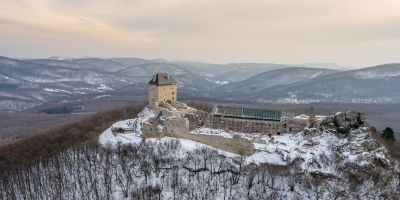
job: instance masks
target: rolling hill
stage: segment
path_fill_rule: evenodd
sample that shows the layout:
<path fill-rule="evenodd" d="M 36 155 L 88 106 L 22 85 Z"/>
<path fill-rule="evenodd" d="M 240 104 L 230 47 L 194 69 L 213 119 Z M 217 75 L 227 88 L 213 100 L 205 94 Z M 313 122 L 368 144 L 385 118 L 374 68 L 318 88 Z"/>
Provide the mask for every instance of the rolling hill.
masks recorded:
<path fill-rule="evenodd" d="M 259 91 L 256 93 L 242 93 L 241 95 L 245 96 L 247 95 L 256 101 L 267 102 L 290 103 L 330 102 L 357 103 L 396 103 L 400 102 L 400 91 L 398 87 L 400 84 L 400 64 L 386 64 L 383 65 L 356 70 L 346 71 L 330 74 L 303 81 L 282 86 L 283 85 L 276 86 Z"/>
<path fill-rule="evenodd" d="M 337 103 L 400 103 L 400 91 L 398 87 L 400 83 L 400 64 L 388 64 L 356 70 L 340 71 L 325 68 L 331 66 L 338 66 L 333 64 L 308 64 L 313 67 L 306 67 L 307 64 L 293 65 L 262 63 L 247 63 L 213 64 L 193 62 L 169 61 L 158 59 L 149 60 L 137 58 L 94 58 L 64 59 L 60 58 L 38 59 L 14 59 L 0 56 L 0 111 L 21 111 L 46 105 L 69 104 L 90 106 L 91 102 L 100 106 L 104 102 L 137 101 L 146 100 L 147 82 L 152 75 L 157 72 L 168 72 L 179 82 L 179 98 L 205 98 L 246 102 L 299 103 L 324 102 Z M 312 68 L 319 65 L 322 68 Z"/>
<path fill-rule="evenodd" d="M 316 68 L 309 68 L 299 67 L 295 68 L 291 67 L 293 68 L 288 68 L 273 70 L 261 73 L 255 76 L 249 78 L 245 80 L 231 83 L 218 87 L 213 91 L 216 95 L 221 96 L 235 96 L 236 94 L 251 93 L 257 94 L 258 91 L 270 88 L 276 86 L 282 86 L 300 82 L 313 79 L 330 74 L 334 73 L 339 72 L 335 70 Z"/>

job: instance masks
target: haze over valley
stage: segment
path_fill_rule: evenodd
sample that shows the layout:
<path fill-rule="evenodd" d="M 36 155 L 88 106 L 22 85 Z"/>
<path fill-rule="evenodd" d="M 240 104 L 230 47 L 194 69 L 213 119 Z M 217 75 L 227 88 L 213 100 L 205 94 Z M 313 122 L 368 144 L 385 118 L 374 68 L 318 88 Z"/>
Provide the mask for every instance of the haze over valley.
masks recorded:
<path fill-rule="evenodd" d="M 294 65 L 265 63 L 244 63 L 216 64 L 168 61 L 164 59 L 155 59 L 151 60 L 136 58 L 75 58 L 65 59 L 57 57 L 45 59 L 17 59 L 5 57 L 0 57 L 0 110 L 4 112 L 20 112 L 58 114 L 79 113 L 91 113 L 106 109 L 116 108 L 135 102 L 144 102 L 147 97 L 147 80 L 158 72 L 167 72 L 175 77 L 179 84 L 179 98 L 189 100 L 200 100 L 218 103 L 254 104 L 272 107 L 286 107 L 289 111 L 293 110 L 300 112 L 299 108 L 305 109 L 311 104 L 317 105 L 327 114 L 332 114 L 336 108 L 351 108 L 354 103 L 371 117 L 372 123 L 380 128 L 390 125 L 396 129 L 400 129 L 397 122 L 400 102 L 400 91 L 398 87 L 400 83 L 400 64 L 384 64 L 372 67 L 348 70 L 337 70 L 338 65 L 330 63 L 315 63 Z M 392 107 L 382 112 L 374 107 Z"/>

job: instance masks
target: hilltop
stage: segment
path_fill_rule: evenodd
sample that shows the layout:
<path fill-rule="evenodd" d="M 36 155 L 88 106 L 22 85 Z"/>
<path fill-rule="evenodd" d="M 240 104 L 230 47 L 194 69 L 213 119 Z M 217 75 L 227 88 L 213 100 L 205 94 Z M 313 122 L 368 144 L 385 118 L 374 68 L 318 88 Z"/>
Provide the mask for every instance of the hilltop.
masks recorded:
<path fill-rule="evenodd" d="M 80 130 L 82 135 L 75 134 L 75 144 L 66 144 L 61 135 L 54 132 L 27 140 L 22 144 L 30 153 L 40 149 L 41 155 L 48 155 L 35 160 L 36 153 L 29 156 L 32 163 L 15 171 L 10 170 L 0 181 L 0 194 L 4 198 L 17 195 L 32 199 L 49 197 L 72 198 L 100 198 L 123 199 L 147 197 L 164 199 L 205 197 L 211 199 L 222 199 L 226 198 L 237 199 L 252 198 L 261 199 L 276 198 L 295 199 L 303 196 L 310 199 L 325 198 L 354 199 L 352 198 L 367 199 L 377 197 L 389 199 L 396 199 L 398 195 L 399 179 L 399 162 L 390 155 L 387 149 L 374 139 L 371 131 L 367 126 L 354 129 L 347 135 L 338 134 L 335 128 L 326 128 L 320 135 L 308 136 L 302 132 L 269 137 L 255 134 L 251 137 L 245 134 L 241 136 L 253 141 L 256 149 L 255 153 L 245 157 L 190 140 L 170 137 L 143 139 L 138 128 L 134 132 L 114 135 L 111 131 L 112 127 L 132 127 L 148 119 L 152 112 L 146 108 L 139 114 L 133 114 L 137 111 L 122 110 L 96 115 L 91 121 L 96 123 L 75 124 L 73 130 Z M 213 135 L 229 138 L 241 133 L 205 128 L 192 131 L 193 134 Z M 42 154 L 51 147 L 51 143 L 62 144 L 62 148 L 48 154 Z M 89 139 L 100 134 L 99 139 L 95 144 L 79 141 L 80 137 Z M 50 143 L 45 145 L 40 145 L 39 139 Z M 15 155 L 20 155 L 18 148 L 14 148 Z M 109 121 L 115 122 L 111 127 L 107 128 Z M 85 130 L 89 130 L 92 135 L 85 135 Z M 112 146 L 106 145 L 109 141 L 113 142 Z M 101 134 L 100 125 L 105 131 Z M 30 186 L 33 190 L 24 190 Z M 72 128 L 64 127 L 65 131 Z M 93 191 L 93 187 L 99 188 Z"/>
<path fill-rule="evenodd" d="M 135 126 L 141 124 L 156 114 L 148 106 L 134 119 L 122 121 L 116 123 L 100 135 L 99 142 L 104 146 L 111 145 L 111 148 L 120 148 L 119 145 L 157 145 L 165 146 L 172 142 L 176 147 L 174 155 L 179 160 L 184 160 L 202 149 L 208 149 L 215 152 L 229 161 L 242 160 L 243 165 L 251 167 L 245 176 L 255 175 L 254 179 L 257 180 L 262 166 L 276 166 L 274 177 L 280 180 L 269 188 L 264 188 L 266 194 L 278 197 L 293 199 L 303 196 L 307 196 L 312 199 L 321 198 L 357 198 L 366 199 L 379 196 L 386 198 L 398 196 L 397 188 L 399 184 L 398 176 L 400 172 L 399 162 L 390 156 L 388 150 L 373 139 L 369 127 L 361 127 L 353 129 L 346 135 L 337 132 L 335 128 L 325 128 L 321 134 L 313 136 L 306 135 L 304 131 L 293 134 L 275 135 L 271 137 L 259 134 L 247 134 L 208 128 L 201 128 L 191 131 L 192 134 L 203 134 L 231 138 L 238 135 L 253 142 L 255 149 L 253 155 L 245 156 L 222 150 L 202 143 L 180 138 L 169 137 L 144 139 L 140 126 Z M 249 191 L 253 198 L 267 197 L 255 192 L 260 188 L 266 185 L 254 182 Z M 133 127 L 134 132 L 123 134 L 113 134 L 111 129 L 117 127 Z M 298 176 L 308 179 L 310 185 L 306 186 L 291 177 Z M 148 182 L 158 183 L 163 179 L 155 177 Z M 161 195 L 167 195 L 172 191 L 164 191 Z M 239 199 L 242 194 L 238 187 Z M 271 171 L 267 171 L 267 177 L 271 175 Z M 239 185 L 248 183 L 244 180 Z M 195 167 L 190 165 L 183 168 Z M 215 197 L 222 196 L 215 194 Z"/>

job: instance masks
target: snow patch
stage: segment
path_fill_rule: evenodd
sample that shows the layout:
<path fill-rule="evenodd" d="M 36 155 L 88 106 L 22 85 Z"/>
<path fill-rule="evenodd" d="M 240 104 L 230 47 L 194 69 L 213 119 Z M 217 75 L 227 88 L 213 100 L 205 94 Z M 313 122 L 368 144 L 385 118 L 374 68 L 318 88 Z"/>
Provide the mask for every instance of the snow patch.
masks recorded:
<path fill-rule="evenodd" d="M 233 135 L 236 133 L 232 131 L 225 131 L 220 129 L 216 129 L 203 127 L 203 128 L 196 129 L 190 132 L 190 133 L 195 134 L 213 135 L 216 135 L 221 136 L 227 138 L 233 138 Z"/>
<path fill-rule="evenodd" d="M 311 79 L 313 79 L 322 74 L 322 71 L 321 71 L 317 72 L 317 73 L 312 75 L 310 78 Z"/>
<path fill-rule="evenodd" d="M 368 70 L 364 71 L 360 71 L 355 73 L 354 77 L 357 79 L 364 79 L 362 80 L 369 79 L 387 79 L 392 77 L 396 77 L 400 76 L 400 71 L 394 72 L 380 72 L 376 70 Z"/>
<path fill-rule="evenodd" d="M 115 145 L 119 143 L 121 143 L 125 144 L 130 143 L 139 144 L 142 139 L 142 128 L 143 122 L 144 122 L 158 115 L 158 112 L 154 110 L 151 107 L 147 106 L 139 113 L 137 118 L 124 120 L 123 121 L 119 121 L 115 123 L 108 129 L 103 132 L 99 137 L 99 143 L 105 146 L 108 144 Z M 111 130 L 115 128 L 120 128 L 124 129 L 131 130 L 132 133 L 114 134 Z"/>
<path fill-rule="evenodd" d="M 48 92 L 56 93 L 60 93 L 73 94 L 70 92 L 65 90 L 59 89 L 45 88 L 44 88 L 41 90 Z"/>
<path fill-rule="evenodd" d="M 114 89 L 103 84 L 100 84 L 100 86 L 96 88 L 99 90 L 111 91 L 114 90 Z"/>

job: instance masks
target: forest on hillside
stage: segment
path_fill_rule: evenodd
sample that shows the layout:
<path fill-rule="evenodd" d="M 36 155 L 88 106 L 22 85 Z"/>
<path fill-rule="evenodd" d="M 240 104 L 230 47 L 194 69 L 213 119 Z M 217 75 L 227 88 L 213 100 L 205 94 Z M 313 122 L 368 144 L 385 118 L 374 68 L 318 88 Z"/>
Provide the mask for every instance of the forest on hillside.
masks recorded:
<path fill-rule="evenodd" d="M 201 148 L 182 153 L 182 144 L 177 140 L 170 140 L 166 142 L 155 142 L 151 141 L 139 144 L 132 144 L 113 146 L 99 146 L 97 139 L 98 135 L 116 121 L 136 117 L 143 107 L 131 105 L 117 110 L 96 114 L 84 120 L 43 132 L 11 145 L 0 148 L 0 199 L 135 199 L 139 200 L 150 199 L 305 199 L 352 199 L 356 198 L 367 199 L 377 197 L 385 199 L 397 199 L 399 194 L 399 174 L 394 174 L 391 166 L 386 166 L 377 160 L 373 169 L 347 164 L 336 169 L 336 175 L 305 171 L 299 167 L 301 160 L 295 159 L 290 165 L 284 166 L 269 164 L 249 164 L 244 162 L 244 158 L 240 156 L 233 157 L 226 157 L 218 153 L 215 149 Z M 208 111 L 212 108 L 208 103 L 190 102 L 191 106 Z M 327 164 L 331 161 L 321 157 L 319 161 Z M 313 163 L 317 165 L 323 163 Z"/>
<path fill-rule="evenodd" d="M 382 167 L 378 167 L 371 171 L 354 167 L 347 171 L 338 169 L 339 176 L 331 176 L 319 173 L 307 173 L 300 169 L 295 162 L 288 166 L 279 166 L 266 164 L 260 165 L 245 165 L 243 157 L 227 158 L 208 148 L 201 148 L 179 156 L 180 142 L 172 141 L 161 143 L 148 142 L 137 145 L 121 145 L 115 148 L 103 147 L 96 144 L 83 143 L 59 152 L 47 160 L 36 163 L 27 168 L 9 174 L 0 180 L 0 198 L 5 199 L 167 199 L 314 199 L 348 199 L 359 198 L 366 199 L 376 197 L 387 199 L 398 199 L 398 186 L 394 185 Z"/>

